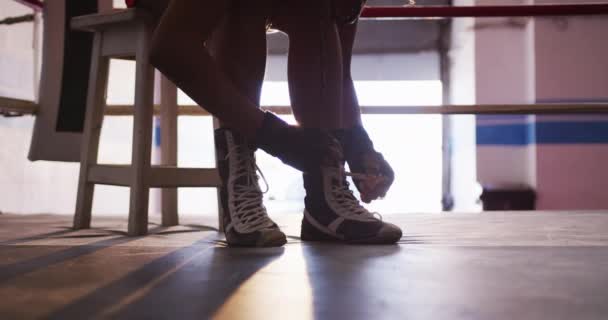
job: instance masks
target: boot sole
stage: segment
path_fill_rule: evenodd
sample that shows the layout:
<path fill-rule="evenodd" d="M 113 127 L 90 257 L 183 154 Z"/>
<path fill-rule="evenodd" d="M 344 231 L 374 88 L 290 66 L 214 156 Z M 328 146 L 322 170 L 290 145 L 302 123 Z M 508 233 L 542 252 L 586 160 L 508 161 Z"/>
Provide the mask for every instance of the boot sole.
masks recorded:
<path fill-rule="evenodd" d="M 305 235 L 301 235 L 301 240 L 308 242 L 336 243 L 342 243 L 352 245 L 393 245 L 397 243 L 401 238 L 401 236 L 375 236 L 370 238 L 366 238 L 353 240 L 348 240 L 330 237 L 331 236 L 315 237 Z"/>
<path fill-rule="evenodd" d="M 257 247 L 279 247 L 283 246 L 287 243 L 287 239 L 285 234 L 281 232 L 279 233 L 273 233 L 271 237 L 261 239 L 261 241 L 258 241 Z"/>
<path fill-rule="evenodd" d="M 285 234 L 281 232 L 274 232 L 266 235 L 262 235 L 255 243 L 247 243 L 236 241 L 228 241 L 228 246 L 238 248 L 264 248 L 279 247 L 283 246 L 287 243 L 287 239 Z"/>
<path fill-rule="evenodd" d="M 399 228 L 394 232 L 381 232 L 373 237 L 357 239 L 344 239 L 331 235 L 326 232 L 319 230 L 304 218 L 302 222 L 301 233 L 301 240 L 311 242 L 324 242 L 341 243 L 357 245 L 389 245 L 394 244 L 400 240 L 402 236 L 402 232 Z"/>

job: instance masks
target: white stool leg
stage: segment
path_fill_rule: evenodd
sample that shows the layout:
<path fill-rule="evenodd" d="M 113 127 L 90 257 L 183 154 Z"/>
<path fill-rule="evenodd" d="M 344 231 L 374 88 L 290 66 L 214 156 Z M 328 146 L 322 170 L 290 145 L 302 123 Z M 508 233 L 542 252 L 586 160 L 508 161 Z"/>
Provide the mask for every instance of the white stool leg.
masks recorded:
<path fill-rule="evenodd" d="M 178 166 L 178 118 L 177 87 L 169 80 L 165 77 L 161 75 L 160 85 L 161 95 L 160 111 L 161 127 L 161 165 L 174 166 Z M 163 188 L 161 191 L 161 200 L 162 226 L 174 226 L 179 224 L 178 211 L 178 188 Z"/>
<path fill-rule="evenodd" d="M 152 31 L 149 26 L 142 24 L 140 30 L 139 43 L 137 44 L 136 61 L 136 75 L 134 116 L 133 141 L 131 171 L 132 176 L 130 198 L 129 221 L 128 233 L 132 236 L 143 235 L 147 233 L 148 225 L 149 183 L 149 174 L 151 170 L 151 148 L 152 138 L 153 104 L 154 70 L 149 61 L 149 51 L 150 39 Z"/>
<path fill-rule="evenodd" d="M 220 187 L 216 188 L 217 201 L 218 205 L 218 228 L 220 232 L 224 232 L 223 214 L 224 215 L 225 214 L 223 211 L 223 207 L 221 204 L 221 198 Z M 218 119 L 214 117 L 213 120 L 213 127 L 214 129 L 218 129 L 220 124 Z M 216 151 L 214 146 L 214 154 L 215 158 L 217 154 L 215 151 Z M 215 138 L 215 135 L 213 131 L 212 134 Z M 216 165 L 218 159 L 216 158 Z"/>
<path fill-rule="evenodd" d="M 98 151 L 104 113 L 105 101 L 105 94 L 108 78 L 109 58 L 101 55 L 102 34 L 96 33 L 94 37 L 94 43 L 92 55 L 92 60 L 88 91 L 84 133 L 81 143 L 81 161 L 76 208 L 73 224 L 74 229 L 81 229 L 90 228 L 91 220 L 91 214 L 94 191 L 94 184 L 88 181 L 89 168 L 93 165 L 97 164 Z"/>

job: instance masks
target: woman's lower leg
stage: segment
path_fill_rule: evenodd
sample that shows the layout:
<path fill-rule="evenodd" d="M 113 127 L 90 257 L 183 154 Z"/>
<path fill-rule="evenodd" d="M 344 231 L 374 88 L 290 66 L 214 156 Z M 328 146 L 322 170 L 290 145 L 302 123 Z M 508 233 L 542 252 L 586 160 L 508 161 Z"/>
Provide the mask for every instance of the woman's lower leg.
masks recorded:
<path fill-rule="evenodd" d="M 342 93 L 343 94 L 341 108 L 343 128 L 351 128 L 355 126 L 362 126 L 360 107 L 351 73 L 351 66 L 354 42 L 357 30 L 357 24 L 356 22 L 352 24 L 343 25 L 339 27 L 339 34 L 342 53 L 341 55 L 342 59 L 343 72 Z"/>
<path fill-rule="evenodd" d="M 307 130 L 291 126 L 273 115 L 264 112 L 235 86 L 233 82 L 210 54 L 204 44 L 225 17 L 233 1 L 187 0 L 173 0 L 161 19 L 155 34 L 151 52 L 151 59 L 154 65 L 195 101 L 256 146 L 293 167 L 304 172 L 317 169 L 329 158 L 338 158 L 333 146 L 335 142 L 330 135 L 317 130 Z M 340 86 L 334 85 L 342 82 L 326 80 L 339 91 Z M 307 3 L 302 2 L 303 8 L 310 8 Z M 324 118 L 323 114 L 316 113 L 318 118 Z M 334 27 L 334 34 L 337 39 L 337 32 Z M 321 2 L 326 0 L 315 0 Z"/>
<path fill-rule="evenodd" d="M 156 67 L 197 103 L 202 106 L 212 114 L 247 137 L 255 137 L 256 131 L 261 125 L 264 115 L 257 105 L 239 90 L 225 74 L 208 51 L 204 44 L 224 17 L 229 8 L 230 1 L 205 1 L 173 0 L 163 15 L 155 33 L 151 54 L 151 60 Z"/>
<path fill-rule="evenodd" d="M 266 27 L 268 16 L 267 10 L 261 6 L 248 0 L 235 2 L 235 5 L 225 17 L 213 35 L 209 43 L 210 50 L 218 65 L 238 90 L 253 103 L 257 106 L 260 106 L 261 92 L 264 78 L 266 63 Z M 220 122 L 220 127 L 229 127 L 227 123 Z"/>
<path fill-rule="evenodd" d="M 329 130 L 340 128 L 342 124 L 341 106 L 342 94 L 342 62 L 339 36 L 335 21 L 331 12 L 331 1 L 321 0 L 304 2 L 300 1 L 290 1 L 295 3 L 289 6 L 289 11 L 281 12 L 276 18 L 276 26 L 282 31 L 288 34 L 290 41 L 288 63 L 288 74 L 290 95 L 294 114 L 296 119 L 301 126 L 308 128 L 317 128 Z"/>

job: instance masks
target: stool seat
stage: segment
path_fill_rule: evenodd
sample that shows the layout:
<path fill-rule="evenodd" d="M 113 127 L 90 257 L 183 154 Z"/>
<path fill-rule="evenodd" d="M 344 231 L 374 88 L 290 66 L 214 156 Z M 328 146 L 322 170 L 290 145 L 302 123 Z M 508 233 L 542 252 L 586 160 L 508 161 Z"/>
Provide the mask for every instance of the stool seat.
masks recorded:
<path fill-rule="evenodd" d="M 84 15 L 72 18 L 70 25 L 72 29 L 77 30 L 94 32 L 97 31 L 101 31 L 108 28 L 114 28 L 121 24 L 131 24 L 135 21 L 145 21 L 153 23 L 155 22 L 152 16 L 144 11 L 137 9 L 120 9 L 112 12 L 86 15 Z"/>
<path fill-rule="evenodd" d="M 164 226 L 178 225 L 177 208 L 177 187 L 219 187 L 221 182 L 217 168 L 177 168 L 177 89 L 171 84 L 173 91 L 161 98 L 161 124 L 166 125 L 171 132 L 167 135 L 164 131 L 162 141 L 163 165 L 151 166 L 154 81 L 154 70 L 149 61 L 149 48 L 154 28 L 157 22 L 148 14 L 140 9 L 127 9 L 109 13 L 86 15 L 73 18 L 70 25 L 74 29 L 94 33 L 93 51 L 87 98 L 86 115 L 82 149 L 77 201 L 74 222 L 74 229 L 89 228 L 91 223 L 91 211 L 95 184 L 103 184 L 130 187 L 130 197 L 128 234 L 133 236 L 147 234 L 148 223 L 149 188 L 164 188 L 163 201 L 170 200 L 168 207 L 163 203 L 162 222 Z M 110 58 L 124 58 L 136 60 L 136 73 L 132 157 L 131 164 L 125 165 L 99 164 L 97 160 L 101 130 L 103 122 Z M 168 80 L 162 78 L 161 85 L 164 89 L 168 88 Z"/>

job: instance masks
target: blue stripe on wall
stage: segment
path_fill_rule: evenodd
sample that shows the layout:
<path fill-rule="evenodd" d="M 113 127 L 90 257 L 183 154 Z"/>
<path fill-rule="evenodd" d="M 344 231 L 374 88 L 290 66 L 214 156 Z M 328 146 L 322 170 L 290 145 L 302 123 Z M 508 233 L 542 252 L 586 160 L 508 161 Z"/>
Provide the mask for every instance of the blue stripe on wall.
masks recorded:
<path fill-rule="evenodd" d="M 608 121 L 603 121 L 599 122 L 542 122 L 536 123 L 536 143 L 541 144 L 604 144 L 608 143 Z"/>
<path fill-rule="evenodd" d="M 544 122 L 501 125 L 477 125 L 477 145 L 501 145 L 522 146 L 532 144 L 608 144 L 608 121 L 599 121 L 595 122 Z"/>
<path fill-rule="evenodd" d="M 155 121 L 154 132 L 154 144 L 156 147 L 160 147 L 161 145 L 161 132 L 160 121 Z"/>
<path fill-rule="evenodd" d="M 504 121 L 514 121 L 512 122 L 519 121 L 524 122 L 528 120 L 528 115 L 522 115 L 496 114 L 497 115 L 491 114 L 484 115 L 486 114 L 482 115 L 478 115 L 476 116 L 476 120 L 481 122 L 486 121 L 493 121 L 497 120 Z"/>
<path fill-rule="evenodd" d="M 499 145 L 522 146 L 534 143 L 534 125 L 523 123 L 521 124 L 495 125 L 478 125 L 476 130 L 477 132 L 477 145 Z"/>

